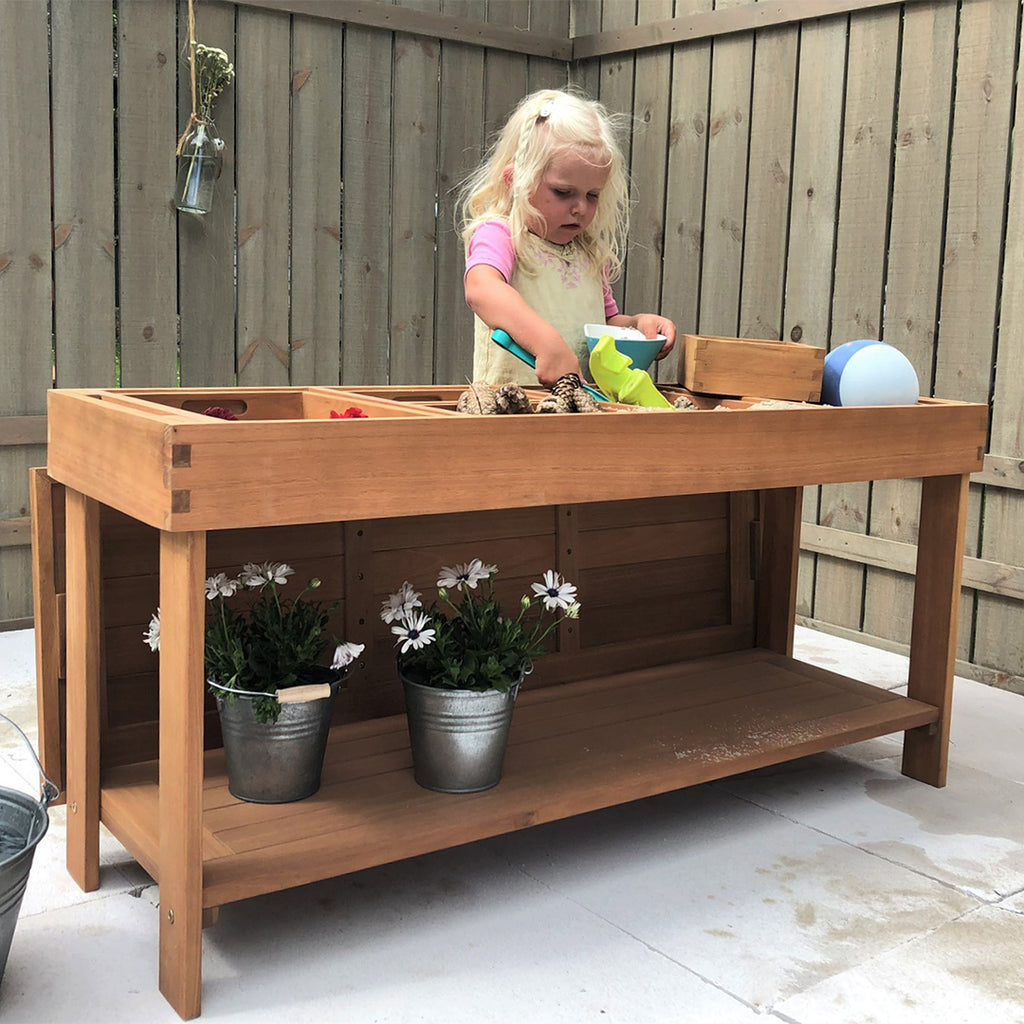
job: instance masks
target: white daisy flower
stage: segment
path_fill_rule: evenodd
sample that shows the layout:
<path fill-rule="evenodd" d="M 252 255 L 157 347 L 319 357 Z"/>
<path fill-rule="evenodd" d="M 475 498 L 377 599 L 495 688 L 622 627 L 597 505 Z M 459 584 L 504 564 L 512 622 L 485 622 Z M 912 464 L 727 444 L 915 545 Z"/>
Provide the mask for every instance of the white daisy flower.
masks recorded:
<path fill-rule="evenodd" d="M 219 596 L 231 597 L 241 588 L 241 581 L 236 578 L 230 578 L 222 572 L 206 579 L 205 586 L 207 599 L 212 601 Z"/>
<path fill-rule="evenodd" d="M 449 588 L 454 587 L 461 591 L 464 585 L 474 590 L 478 583 L 497 571 L 497 565 L 486 565 L 479 559 L 474 559 L 468 563 L 457 565 L 453 567 L 442 567 L 441 572 L 436 585 L 440 588 Z"/>
<path fill-rule="evenodd" d="M 366 645 L 347 642 L 340 644 L 336 647 L 331 665 L 332 669 L 339 670 L 350 664 L 361 655 Z"/>
<path fill-rule="evenodd" d="M 241 576 L 242 582 L 249 588 L 261 587 L 272 582 L 278 585 L 286 584 L 288 577 L 294 573 L 294 569 L 285 563 L 266 562 L 261 565 L 254 563 L 247 563 L 243 568 Z"/>
<path fill-rule="evenodd" d="M 435 629 L 426 627 L 430 620 L 423 612 L 411 614 L 403 620 L 401 625 L 392 626 L 391 632 L 397 636 L 396 645 L 401 644 L 401 654 L 407 653 L 409 649 L 417 650 L 432 643 L 435 638 Z"/>
<path fill-rule="evenodd" d="M 380 616 L 385 623 L 390 623 L 402 619 L 415 608 L 423 607 L 420 600 L 420 593 L 416 592 L 409 581 L 405 581 L 398 592 L 391 594 L 382 604 Z"/>
<path fill-rule="evenodd" d="M 535 595 L 543 600 L 544 605 L 547 610 L 568 609 L 575 600 L 576 590 L 575 585 L 563 580 L 561 576 L 553 570 L 546 570 L 542 582 L 531 585 Z"/>
<path fill-rule="evenodd" d="M 159 651 L 160 647 L 160 609 L 158 608 L 156 612 L 151 618 L 148 629 L 143 634 L 144 640 L 154 652 Z"/>
<path fill-rule="evenodd" d="M 242 569 L 239 578 L 243 585 L 250 588 L 261 587 L 265 581 L 262 574 L 262 568 L 259 564 L 250 562 L 245 564 Z"/>

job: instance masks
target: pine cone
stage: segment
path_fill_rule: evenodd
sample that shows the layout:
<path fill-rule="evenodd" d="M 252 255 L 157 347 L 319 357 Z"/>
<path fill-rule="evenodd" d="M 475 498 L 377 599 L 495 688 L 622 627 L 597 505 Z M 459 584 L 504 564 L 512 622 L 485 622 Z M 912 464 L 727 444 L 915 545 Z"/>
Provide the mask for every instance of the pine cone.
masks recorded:
<path fill-rule="evenodd" d="M 571 413 L 575 411 L 575 405 L 558 395 L 553 394 L 547 396 L 541 400 L 536 409 L 536 413 Z"/>
<path fill-rule="evenodd" d="M 498 412 L 497 405 L 493 389 L 487 384 L 482 382 L 474 382 L 460 396 L 457 403 L 456 412 L 472 415 L 492 415 Z"/>
<path fill-rule="evenodd" d="M 573 400 L 576 411 L 582 413 L 600 412 L 598 401 L 583 387 L 578 387 L 573 395 Z"/>
<path fill-rule="evenodd" d="M 573 398 L 576 390 L 580 388 L 582 383 L 579 376 L 574 373 L 568 373 L 561 376 L 556 382 L 552 390 L 553 395 L 563 399 L 569 404 L 574 406 Z"/>
<path fill-rule="evenodd" d="M 500 414 L 519 414 L 532 412 L 532 407 L 524 389 L 519 384 L 509 383 L 500 386 L 495 393 L 496 411 Z"/>

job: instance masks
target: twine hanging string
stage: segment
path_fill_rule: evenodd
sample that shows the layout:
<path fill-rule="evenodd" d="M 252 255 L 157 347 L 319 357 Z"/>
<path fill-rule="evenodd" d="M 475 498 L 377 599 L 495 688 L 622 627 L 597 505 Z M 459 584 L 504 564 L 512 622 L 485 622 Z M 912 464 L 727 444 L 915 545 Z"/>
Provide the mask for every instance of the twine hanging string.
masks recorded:
<path fill-rule="evenodd" d="M 202 123 L 197 113 L 197 98 L 195 65 L 196 61 L 196 42 L 194 0 L 188 0 L 188 22 L 191 110 L 187 124 L 178 141 L 176 154 L 181 155 L 186 139 L 194 125 Z"/>

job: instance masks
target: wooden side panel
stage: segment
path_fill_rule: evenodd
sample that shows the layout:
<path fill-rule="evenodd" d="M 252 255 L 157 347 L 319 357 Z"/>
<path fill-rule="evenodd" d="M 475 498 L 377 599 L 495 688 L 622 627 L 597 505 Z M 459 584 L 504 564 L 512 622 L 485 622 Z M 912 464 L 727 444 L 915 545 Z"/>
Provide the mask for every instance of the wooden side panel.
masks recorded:
<path fill-rule="evenodd" d="M 58 563 L 58 558 L 63 559 L 63 547 L 58 554 L 56 542 L 58 523 L 55 513 L 55 491 L 59 491 L 57 500 L 63 509 L 63 489 L 53 483 L 42 468 L 31 470 L 32 519 L 36 527 L 32 548 L 33 564 L 34 630 L 37 698 L 38 752 L 45 775 L 64 791 L 64 700 L 61 692 L 62 660 L 65 641 L 58 606 L 58 585 L 63 596 L 64 565 Z M 60 535 L 64 533 L 62 514 L 59 525 Z"/>
<path fill-rule="evenodd" d="M 215 531 L 208 534 L 203 574 L 236 574 L 246 562 L 285 561 L 296 570 L 286 592 L 293 596 L 314 576 L 322 581 L 316 595 L 330 607 L 330 632 L 335 638 L 366 644 L 368 649 L 339 695 L 334 721 L 346 722 L 402 712 L 402 699 L 394 666 L 395 638 L 378 616 L 383 601 L 409 579 L 427 606 L 437 599 L 435 583 L 442 568 L 476 558 L 499 567 L 494 593 L 505 606 L 513 609 L 551 567 L 576 584 L 584 613 L 561 644 L 554 639 L 527 684 L 533 688 L 615 670 L 749 647 L 753 641 L 750 523 L 754 511 L 751 494 L 709 494 L 683 497 L 309 525 Z M 98 518 L 102 675 L 97 725 L 103 769 L 147 760 L 157 755 L 159 710 L 158 659 L 142 637 L 160 600 L 160 532 L 101 505 Z M 48 682 L 41 700 L 42 735 L 50 736 L 57 751 L 51 762 L 58 775 L 63 696 L 59 689 L 60 650 L 40 659 Z M 48 513 L 43 490 L 39 509 L 51 531 L 53 550 L 63 551 L 63 488 L 57 486 Z M 205 747 L 221 744 L 214 701 L 204 696 Z M 64 590 L 62 571 L 39 592 L 52 594 L 47 605 L 59 604 Z M 64 645 L 63 631 L 50 635 L 52 648 Z M 46 584 L 47 572 L 41 562 L 40 579 Z"/>
<path fill-rule="evenodd" d="M 290 379 L 292 384 L 336 384 L 340 382 L 341 226 L 342 185 L 341 174 L 343 27 L 297 16 L 293 21 L 291 176 L 292 210 L 291 255 Z"/>

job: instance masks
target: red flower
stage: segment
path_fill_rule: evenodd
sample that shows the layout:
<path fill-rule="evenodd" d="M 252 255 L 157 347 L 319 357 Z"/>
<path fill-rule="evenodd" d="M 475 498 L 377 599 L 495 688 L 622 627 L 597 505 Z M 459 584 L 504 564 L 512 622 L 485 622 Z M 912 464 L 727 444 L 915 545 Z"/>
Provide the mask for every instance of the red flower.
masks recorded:
<path fill-rule="evenodd" d="M 230 410 L 226 408 L 217 406 L 211 406 L 204 410 L 203 414 L 209 416 L 231 421 L 235 421 L 239 418 Z"/>
<path fill-rule="evenodd" d="M 348 408 L 342 413 L 335 410 L 330 411 L 330 418 L 368 418 L 368 415 L 359 407 L 352 406 Z"/>

